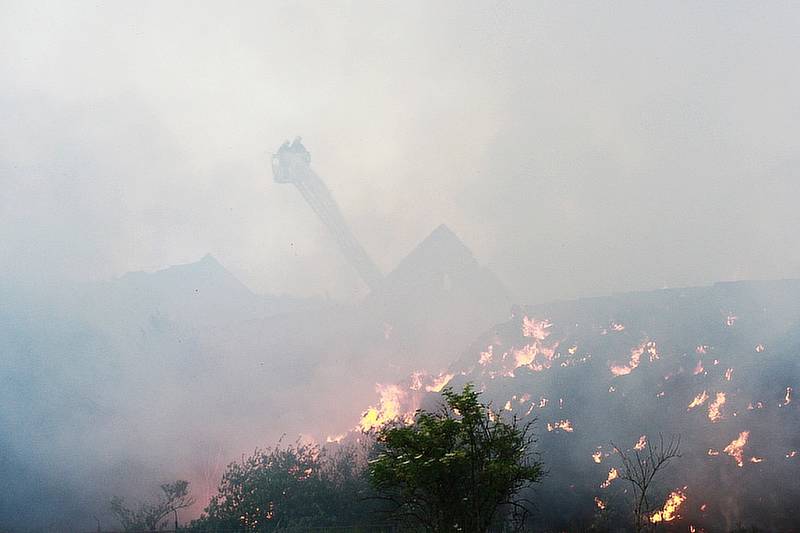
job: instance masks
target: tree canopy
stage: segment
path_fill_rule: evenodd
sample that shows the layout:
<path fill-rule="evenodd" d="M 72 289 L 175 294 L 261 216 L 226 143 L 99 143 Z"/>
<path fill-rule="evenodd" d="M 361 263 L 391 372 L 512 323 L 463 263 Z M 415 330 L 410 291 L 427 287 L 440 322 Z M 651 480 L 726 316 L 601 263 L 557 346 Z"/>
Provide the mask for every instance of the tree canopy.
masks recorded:
<path fill-rule="evenodd" d="M 501 415 L 479 401 L 479 395 L 469 383 L 460 393 L 448 388 L 443 389 L 444 402 L 438 412 L 418 411 L 411 425 L 397 424 L 383 429 L 377 434 L 381 450 L 379 456 L 370 462 L 369 470 L 371 481 L 384 499 L 392 503 L 395 516 L 431 531 L 455 531 L 484 532 L 496 521 L 510 517 L 523 518 L 528 509 L 525 501 L 519 499 L 518 494 L 522 488 L 540 480 L 543 474 L 542 463 L 536 460 L 532 430 L 533 420 L 521 426 L 515 416 L 506 421 Z"/>
<path fill-rule="evenodd" d="M 280 445 L 270 449 L 256 451 L 250 456 L 229 465 L 223 476 L 217 493 L 210 501 L 203 516 L 193 524 L 195 531 L 237 530 L 264 531 L 299 530 L 298 528 L 367 524 L 375 520 L 376 501 L 369 498 L 372 494 L 365 472 L 367 448 L 351 444 L 322 449 L 317 445 L 298 443 L 284 447 Z"/>

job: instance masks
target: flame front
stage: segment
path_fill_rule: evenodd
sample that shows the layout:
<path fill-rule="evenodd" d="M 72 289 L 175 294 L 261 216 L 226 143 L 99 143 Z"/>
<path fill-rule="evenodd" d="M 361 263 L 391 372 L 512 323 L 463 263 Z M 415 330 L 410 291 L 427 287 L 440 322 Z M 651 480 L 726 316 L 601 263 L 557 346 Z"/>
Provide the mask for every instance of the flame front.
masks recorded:
<path fill-rule="evenodd" d="M 686 499 L 685 493 L 681 490 L 677 490 L 670 493 L 666 500 L 662 509 L 653 513 L 650 517 L 651 523 L 669 522 L 681 517 L 678 514 L 680 507 Z"/>
<path fill-rule="evenodd" d="M 433 384 L 426 387 L 426 391 L 431 392 L 439 392 L 451 381 L 454 376 L 455 375 L 451 373 L 446 374 L 441 374 L 433 380 Z"/>
<path fill-rule="evenodd" d="M 702 393 L 698 394 L 688 406 L 687 410 L 690 410 L 703 404 L 708 399 L 708 395 L 705 389 Z"/>
<path fill-rule="evenodd" d="M 629 361 L 626 365 L 611 365 L 610 369 L 612 374 L 615 376 L 621 376 L 630 374 L 633 370 L 639 366 L 643 354 L 647 353 L 651 362 L 652 361 L 659 358 L 658 352 L 656 347 L 656 343 L 652 341 L 646 341 L 632 349 Z"/>
<path fill-rule="evenodd" d="M 739 467 L 743 467 L 744 462 L 743 455 L 743 449 L 747 442 L 749 437 L 749 431 L 741 431 L 737 439 L 735 439 L 727 446 L 722 450 L 735 459 Z"/>
<path fill-rule="evenodd" d="M 379 428 L 393 421 L 401 418 L 405 419 L 409 418 L 407 414 L 401 417 L 401 406 L 407 395 L 398 385 L 391 384 L 387 385 L 378 384 L 375 389 L 380 395 L 379 407 L 371 407 L 363 414 L 360 422 L 356 429 L 364 431 L 368 431 Z"/>

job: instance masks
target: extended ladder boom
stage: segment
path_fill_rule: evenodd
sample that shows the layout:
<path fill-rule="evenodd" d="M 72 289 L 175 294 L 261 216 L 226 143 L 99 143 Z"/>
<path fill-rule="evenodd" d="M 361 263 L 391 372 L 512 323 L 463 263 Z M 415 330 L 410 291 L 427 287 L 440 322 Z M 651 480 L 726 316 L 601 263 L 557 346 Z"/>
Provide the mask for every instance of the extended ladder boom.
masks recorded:
<path fill-rule="evenodd" d="M 302 144 L 299 137 L 291 143 L 285 142 L 273 157 L 272 163 L 274 178 L 277 183 L 294 183 L 306 201 L 335 237 L 344 255 L 357 271 L 370 290 L 376 290 L 382 279 L 382 274 L 352 233 L 346 223 L 339 208 L 329 190 L 321 179 L 310 167 L 310 154 Z"/>

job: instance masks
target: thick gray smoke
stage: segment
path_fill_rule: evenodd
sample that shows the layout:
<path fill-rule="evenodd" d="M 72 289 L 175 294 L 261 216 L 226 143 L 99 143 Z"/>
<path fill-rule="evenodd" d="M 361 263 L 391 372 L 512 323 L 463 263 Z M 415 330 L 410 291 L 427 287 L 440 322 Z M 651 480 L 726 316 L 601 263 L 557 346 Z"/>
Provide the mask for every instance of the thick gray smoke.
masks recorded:
<path fill-rule="evenodd" d="M 441 3 L 393 6 L 241 3 L 233 10 L 221 4 L 138 2 L 131 6 L 4 2 L 0 19 L 0 99 L 3 272 L 98 279 L 192 261 L 211 252 L 256 291 L 352 296 L 359 283 L 295 191 L 270 185 L 267 158 L 285 138 L 302 133 L 321 175 L 333 190 L 364 246 L 387 271 L 436 225 L 448 222 L 525 302 L 619 290 L 708 283 L 724 279 L 797 276 L 800 255 L 792 241 L 799 217 L 792 201 L 799 157 L 794 135 L 800 84 L 793 60 L 798 48 L 798 9 L 790 5 L 582 6 Z"/>
<path fill-rule="evenodd" d="M 43 528 L 95 527 L 94 514 L 109 528 L 105 502 L 114 493 L 136 498 L 165 480 L 190 478 L 201 501 L 208 498 L 224 463 L 285 434 L 322 436 L 352 428 L 374 395 L 374 383 L 402 379 L 414 370 L 443 371 L 488 327 L 507 319 L 510 305 L 732 280 L 800 277 L 800 250 L 795 245 L 800 216 L 795 200 L 800 152 L 795 137 L 800 77 L 793 65 L 800 46 L 800 11 L 794 5 L 537 5 L 530 3 L 261 3 L 147 2 L 103 4 L 0 2 L 0 473 L 10 489 L 0 500 L 0 526 Z M 295 187 L 273 183 L 269 158 L 285 139 L 302 134 L 316 170 L 332 191 L 354 233 L 388 279 L 386 292 L 371 296 Z"/>

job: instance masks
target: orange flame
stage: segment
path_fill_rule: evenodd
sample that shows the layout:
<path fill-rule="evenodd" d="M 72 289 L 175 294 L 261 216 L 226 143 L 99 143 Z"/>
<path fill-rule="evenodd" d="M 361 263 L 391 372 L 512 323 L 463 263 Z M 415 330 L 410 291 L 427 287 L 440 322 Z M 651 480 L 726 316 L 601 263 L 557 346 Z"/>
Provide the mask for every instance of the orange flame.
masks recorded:
<path fill-rule="evenodd" d="M 598 497 L 596 496 L 593 498 L 598 509 L 603 510 L 605 510 L 606 506 L 605 502 Z"/>
<path fill-rule="evenodd" d="M 570 433 L 574 431 L 571 420 L 560 420 L 553 423 L 547 423 L 547 429 L 549 433 L 556 430 L 562 430 L 566 432 Z"/>
<path fill-rule="evenodd" d="M 747 442 L 749 437 L 749 431 L 741 431 L 737 439 L 735 439 L 727 446 L 722 450 L 735 459 L 739 467 L 743 467 L 744 462 L 743 457 L 743 449 Z"/>
<path fill-rule="evenodd" d="M 442 373 L 436 378 L 434 378 L 432 385 L 426 386 L 426 391 L 431 392 L 439 392 L 451 381 L 454 376 L 455 375 L 451 373 L 447 374 Z"/>
<path fill-rule="evenodd" d="M 541 320 L 541 321 L 524 316 L 523 319 L 523 335 L 526 337 L 531 337 L 541 341 L 547 338 L 551 332 L 547 330 L 553 326 L 551 321 L 547 319 Z"/>
<path fill-rule="evenodd" d="M 645 447 L 647 443 L 647 439 L 646 435 L 641 435 L 634 447 L 635 450 L 643 450 Z"/>
<path fill-rule="evenodd" d="M 687 411 L 692 409 L 703 404 L 708 399 L 708 395 L 705 389 L 702 393 L 698 394 L 688 406 Z"/>
<path fill-rule="evenodd" d="M 703 372 L 704 370 L 703 363 L 702 365 L 702 360 L 698 360 L 697 364 L 694 369 L 693 371 L 693 375 L 697 375 Z"/>
<path fill-rule="evenodd" d="M 409 421 L 413 418 L 413 414 L 409 413 L 401 414 L 401 406 L 407 395 L 406 391 L 402 390 L 399 386 L 394 384 L 386 385 L 378 384 L 376 390 L 380 395 L 380 400 L 378 408 L 372 406 L 363 413 L 362 418 L 356 430 L 368 431 L 379 428 L 394 420 L 401 419 L 405 421 Z"/>
<path fill-rule="evenodd" d="M 609 471 L 607 478 L 599 487 L 604 489 L 609 487 L 613 481 L 619 477 L 619 473 L 618 473 L 617 469 L 612 467 Z"/>
<path fill-rule="evenodd" d="M 346 435 L 345 433 L 341 433 L 334 436 L 328 435 L 326 438 L 326 443 L 339 443 L 344 439 Z"/>
<path fill-rule="evenodd" d="M 642 355 L 646 353 L 648 354 L 650 361 L 652 361 L 659 358 L 656 343 L 652 341 L 646 341 L 631 350 L 631 355 L 629 361 L 626 365 L 613 365 L 609 368 L 614 376 L 621 376 L 630 374 L 633 370 L 639 366 Z"/>
<path fill-rule="evenodd" d="M 595 463 L 600 464 L 602 461 L 602 452 L 599 450 L 596 451 L 592 453 L 592 458 Z"/>
<path fill-rule="evenodd" d="M 479 364 L 482 366 L 487 366 L 492 362 L 493 358 L 493 345 L 488 346 L 486 351 L 480 353 Z"/>
<path fill-rule="evenodd" d="M 724 376 L 725 380 L 730 381 L 732 376 L 733 370 L 733 368 L 728 368 L 726 371 Z"/>
<path fill-rule="evenodd" d="M 721 419 L 721 408 L 726 402 L 726 397 L 725 393 L 721 392 L 717 392 L 715 400 L 709 404 L 708 411 L 708 417 L 712 422 L 716 422 Z"/>
<path fill-rule="evenodd" d="M 663 508 L 659 511 L 657 511 L 650 516 L 651 523 L 669 522 L 681 517 L 678 513 L 680 507 L 686 499 L 685 493 L 681 490 L 677 490 L 670 493 L 665 502 Z M 683 490 L 687 489 L 685 486 Z"/>

